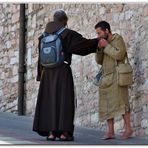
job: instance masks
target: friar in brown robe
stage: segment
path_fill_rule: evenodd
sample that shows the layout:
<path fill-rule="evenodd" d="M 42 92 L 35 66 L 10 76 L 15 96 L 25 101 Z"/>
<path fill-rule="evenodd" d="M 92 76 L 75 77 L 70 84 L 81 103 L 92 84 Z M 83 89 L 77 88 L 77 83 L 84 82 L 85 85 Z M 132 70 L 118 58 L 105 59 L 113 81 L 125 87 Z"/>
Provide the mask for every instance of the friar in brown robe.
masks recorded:
<path fill-rule="evenodd" d="M 80 34 L 75 31 L 66 28 L 61 35 L 65 57 L 65 61 L 64 64 L 55 68 L 45 68 L 41 66 L 39 57 L 38 62 L 38 70 L 37 81 L 40 81 L 39 91 L 37 101 L 34 119 L 33 127 L 33 131 L 37 132 L 40 136 L 48 136 L 51 131 L 57 136 L 55 137 L 60 137 L 64 132 L 68 132 L 68 134 L 73 138 L 74 124 L 74 114 L 75 110 L 74 95 L 74 85 L 71 67 L 70 68 L 72 55 L 73 54 L 84 56 L 93 53 L 95 53 L 98 45 L 98 39 L 86 39 Z M 45 32 L 51 34 L 57 31 L 62 27 L 66 27 L 68 19 L 66 13 L 61 10 L 57 10 L 54 15 L 54 21 L 50 22 L 46 25 Z M 40 40 L 41 36 L 39 39 L 39 52 L 40 50 Z M 65 140 L 74 140 L 72 138 Z"/>

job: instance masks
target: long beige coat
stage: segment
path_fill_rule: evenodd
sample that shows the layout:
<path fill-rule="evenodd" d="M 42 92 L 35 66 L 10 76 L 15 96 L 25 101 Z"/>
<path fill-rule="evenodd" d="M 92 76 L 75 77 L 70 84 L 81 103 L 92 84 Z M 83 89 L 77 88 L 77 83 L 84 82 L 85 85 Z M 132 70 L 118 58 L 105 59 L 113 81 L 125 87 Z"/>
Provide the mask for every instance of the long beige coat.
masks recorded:
<path fill-rule="evenodd" d="M 100 121 L 106 120 L 114 117 L 118 115 L 124 114 L 127 110 L 128 113 L 130 109 L 128 99 L 128 87 L 126 86 L 122 87 L 117 84 L 117 73 L 115 69 L 116 63 L 115 61 L 118 60 L 118 63 L 124 63 L 125 61 L 125 57 L 126 49 L 125 44 L 122 37 L 119 35 L 114 33 L 112 41 L 107 45 L 103 51 L 97 51 L 95 58 L 96 58 L 96 62 L 101 65 L 102 65 L 103 73 L 99 83 L 99 117 Z"/>

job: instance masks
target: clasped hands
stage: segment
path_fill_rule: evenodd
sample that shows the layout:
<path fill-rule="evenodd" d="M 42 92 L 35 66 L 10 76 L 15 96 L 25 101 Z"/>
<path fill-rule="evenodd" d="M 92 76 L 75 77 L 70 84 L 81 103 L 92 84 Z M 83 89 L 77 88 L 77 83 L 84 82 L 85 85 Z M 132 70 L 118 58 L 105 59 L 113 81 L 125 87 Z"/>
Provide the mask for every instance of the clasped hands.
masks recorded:
<path fill-rule="evenodd" d="M 108 42 L 106 39 L 102 38 L 98 38 L 99 42 L 98 43 L 98 48 L 101 48 L 99 49 L 104 48 L 107 46 Z"/>

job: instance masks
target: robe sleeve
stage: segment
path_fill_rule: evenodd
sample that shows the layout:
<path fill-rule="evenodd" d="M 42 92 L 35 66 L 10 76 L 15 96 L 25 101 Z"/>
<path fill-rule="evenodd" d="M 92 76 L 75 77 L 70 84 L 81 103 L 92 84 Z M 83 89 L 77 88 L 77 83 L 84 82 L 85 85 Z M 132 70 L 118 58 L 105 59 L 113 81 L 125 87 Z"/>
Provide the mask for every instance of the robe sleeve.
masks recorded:
<path fill-rule="evenodd" d="M 85 38 L 80 34 L 74 31 L 70 30 L 70 33 L 68 33 L 66 40 L 70 42 L 68 42 L 64 43 L 67 44 L 67 48 L 69 53 L 83 56 L 87 55 L 91 53 L 95 53 L 98 45 L 98 39 L 87 39 Z"/>
<path fill-rule="evenodd" d="M 116 60 L 122 60 L 124 58 L 126 51 L 126 47 L 122 37 L 120 37 L 122 36 L 118 37 L 114 44 L 115 45 L 113 45 L 109 43 L 107 45 L 104 49 L 104 53 Z"/>
<path fill-rule="evenodd" d="M 37 70 L 37 74 L 36 81 L 40 81 L 41 77 L 42 70 L 43 68 L 40 63 L 40 59 L 38 55 L 38 61 Z M 40 35 L 39 39 L 38 48 L 40 54 L 40 47 L 41 37 Z"/>
<path fill-rule="evenodd" d="M 104 55 L 103 50 L 100 49 L 99 51 L 98 49 L 95 55 L 95 59 L 97 63 L 98 64 L 102 65 L 103 61 L 103 53 Z"/>

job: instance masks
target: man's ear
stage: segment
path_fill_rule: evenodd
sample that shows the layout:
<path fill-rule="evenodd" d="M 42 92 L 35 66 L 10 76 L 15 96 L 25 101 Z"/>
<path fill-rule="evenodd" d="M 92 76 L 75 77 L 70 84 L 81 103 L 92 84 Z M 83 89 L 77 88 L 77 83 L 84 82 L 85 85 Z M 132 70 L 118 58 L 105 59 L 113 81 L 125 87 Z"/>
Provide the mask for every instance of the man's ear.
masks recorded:
<path fill-rule="evenodd" d="M 107 29 L 104 31 L 107 33 L 109 33 L 109 30 Z"/>

